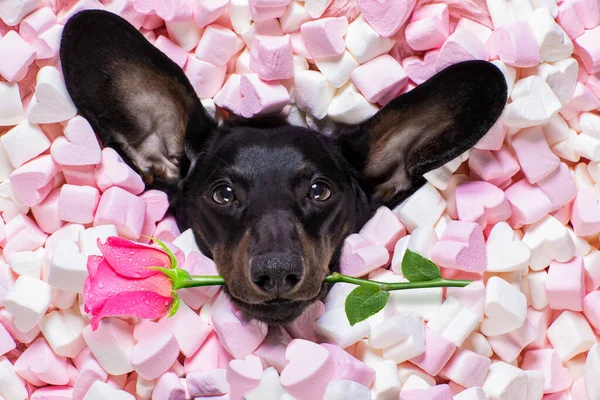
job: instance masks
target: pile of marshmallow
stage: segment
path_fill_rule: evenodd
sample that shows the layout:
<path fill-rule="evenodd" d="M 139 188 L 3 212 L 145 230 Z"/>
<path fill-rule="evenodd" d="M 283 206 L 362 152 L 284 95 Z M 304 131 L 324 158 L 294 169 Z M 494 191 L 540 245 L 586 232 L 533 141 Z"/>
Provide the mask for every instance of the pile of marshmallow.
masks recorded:
<path fill-rule="evenodd" d="M 454 399 L 471 400 L 600 399 L 600 255 L 598 239 L 600 228 L 600 12 L 597 0 L 492 0 L 467 3 L 481 8 L 481 21 L 461 17 L 460 2 L 350 0 L 346 16 L 339 0 L 178 0 L 170 1 L 132 0 L 1 0 L 0 5 L 0 317 L 0 398 L 7 400 L 191 399 L 272 400 Z M 88 255 L 100 255 L 96 242 L 115 235 L 144 242 L 143 236 L 153 236 L 168 243 L 191 274 L 217 275 L 215 264 L 197 249 L 191 231 L 179 232 L 164 193 L 145 189 L 141 179 L 111 148 L 102 149 L 88 121 L 78 116 L 65 88 L 57 55 L 64 22 L 77 11 L 92 8 L 106 9 L 124 17 L 183 69 L 211 115 L 222 109 L 246 117 L 283 112 L 291 122 L 330 134 L 336 123 L 357 123 L 373 115 L 380 107 L 452 63 L 476 59 L 491 60 L 504 73 L 510 92 L 503 116 L 473 150 L 426 176 L 428 183 L 395 209 L 381 208 L 359 233 L 348 237 L 343 247 L 342 273 L 402 283 L 401 260 L 407 248 L 435 261 L 445 278 L 474 280 L 467 288 L 437 288 L 393 292 L 387 307 L 367 320 L 350 327 L 343 306 L 352 285 L 336 284 L 325 300 L 314 305 L 294 323 L 283 327 L 245 320 L 218 287 L 183 289 L 181 307 L 174 317 L 154 321 L 106 317 L 94 332 L 80 301 Z"/>

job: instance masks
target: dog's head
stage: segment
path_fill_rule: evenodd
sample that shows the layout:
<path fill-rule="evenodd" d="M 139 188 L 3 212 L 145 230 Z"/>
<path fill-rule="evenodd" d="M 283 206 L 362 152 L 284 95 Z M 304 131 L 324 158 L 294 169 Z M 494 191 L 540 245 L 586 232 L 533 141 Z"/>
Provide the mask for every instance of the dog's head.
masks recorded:
<path fill-rule="evenodd" d="M 199 248 L 214 260 L 232 298 L 247 315 L 271 323 L 285 323 L 298 317 L 305 307 L 323 296 L 328 291 L 322 280 L 328 273 L 339 268 L 339 253 L 345 236 L 358 230 L 379 205 L 395 206 L 424 183 L 423 174 L 448 162 L 472 147 L 488 130 L 499 117 L 507 98 L 505 81 L 500 71 L 490 63 L 477 61 L 457 64 L 441 72 L 415 89 L 395 99 L 363 124 L 343 128 L 339 136 L 331 138 L 304 128 L 274 124 L 266 125 L 261 121 L 219 125 L 209 117 L 183 71 L 124 20 L 115 15 L 100 11 L 85 11 L 73 16 L 65 26 L 60 54 L 67 88 L 81 115 L 88 119 L 104 145 L 112 147 L 151 184 L 169 193 L 174 214 L 182 228 L 192 228 Z"/>

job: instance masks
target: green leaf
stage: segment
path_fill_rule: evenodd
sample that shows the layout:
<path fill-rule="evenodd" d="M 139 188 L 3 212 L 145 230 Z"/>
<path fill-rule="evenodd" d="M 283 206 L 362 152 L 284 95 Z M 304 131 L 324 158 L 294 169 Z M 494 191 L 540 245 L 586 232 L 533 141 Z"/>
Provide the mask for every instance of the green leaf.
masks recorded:
<path fill-rule="evenodd" d="M 176 292 L 172 292 L 173 297 L 173 301 L 169 312 L 168 317 L 171 317 L 175 315 L 179 308 L 181 303 L 181 300 L 179 296 Z"/>
<path fill-rule="evenodd" d="M 348 296 L 345 303 L 345 311 L 348 319 L 351 326 L 368 318 L 383 309 L 387 302 L 390 296 L 390 293 L 386 291 L 382 291 L 379 287 L 372 285 L 365 285 L 355 288 Z"/>
<path fill-rule="evenodd" d="M 173 253 L 168 247 L 168 246 L 158 239 L 151 237 L 149 237 L 152 241 L 158 244 L 165 252 L 169 257 L 171 263 L 170 268 L 176 268 L 178 264 L 177 261 L 176 257 Z"/>
<path fill-rule="evenodd" d="M 442 278 L 438 267 L 430 260 L 408 249 L 407 249 L 402 260 L 402 273 L 409 282 L 418 282 L 429 281 Z"/>

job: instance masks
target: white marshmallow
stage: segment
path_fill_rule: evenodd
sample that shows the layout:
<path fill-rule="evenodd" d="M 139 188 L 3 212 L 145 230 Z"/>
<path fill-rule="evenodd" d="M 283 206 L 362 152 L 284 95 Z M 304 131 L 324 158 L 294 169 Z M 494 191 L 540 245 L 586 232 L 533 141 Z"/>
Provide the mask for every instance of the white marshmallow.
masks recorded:
<path fill-rule="evenodd" d="M 49 273 L 47 281 L 53 287 L 62 290 L 79 293 L 83 291 L 85 281 L 88 276 L 87 263 L 87 257 L 79 251 L 79 246 L 71 240 L 66 239 L 59 241 L 53 252 L 50 265 Z"/>
<path fill-rule="evenodd" d="M 527 383 L 527 389 L 526 396 L 525 400 L 538 400 L 542 399 L 544 393 L 544 389 L 545 377 L 543 371 L 533 370 L 528 370 L 524 371 L 527 375 L 528 382 Z"/>
<path fill-rule="evenodd" d="M 334 87 L 330 85 L 324 75 L 318 71 L 306 70 L 304 71 L 297 71 L 294 75 L 294 80 L 293 93 L 298 107 L 302 110 L 318 119 L 322 119 L 327 115 L 328 109 L 334 96 L 336 91 Z"/>
<path fill-rule="evenodd" d="M 360 64 L 364 64 L 378 56 L 389 52 L 395 44 L 395 40 L 388 38 L 381 37 L 366 21 L 361 14 L 359 17 L 349 24 L 347 33 L 345 39 L 346 47 L 348 50 Z"/>
<path fill-rule="evenodd" d="M 487 0 L 487 6 L 495 29 L 512 22 L 521 21 L 526 21 L 534 10 L 534 8 L 531 0 Z"/>
<path fill-rule="evenodd" d="M 8 180 L 0 183 L 0 211 L 5 222 L 7 223 L 11 220 L 18 215 L 23 214 L 28 214 L 30 209 L 22 203 L 14 191 L 11 182 Z"/>
<path fill-rule="evenodd" d="M 19 124 L 25 119 L 25 115 L 20 95 L 18 83 L 0 82 L 0 126 L 10 126 Z"/>
<path fill-rule="evenodd" d="M 0 396 L 8 400 L 25 400 L 29 398 L 28 392 L 24 382 L 15 372 L 12 363 L 4 357 L 0 357 Z"/>
<path fill-rule="evenodd" d="M 178 248 L 183 252 L 186 257 L 193 251 L 197 252 L 202 253 L 198 247 L 195 240 L 194 234 L 191 228 L 181 233 L 178 237 L 173 240 L 172 244 Z"/>
<path fill-rule="evenodd" d="M 283 34 L 281 30 L 280 24 L 277 19 L 268 19 L 270 20 L 258 21 L 253 23 L 248 27 L 241 32 L 240 35 L 246 44 L 248 48 L 251 48 L 254 40 L 254 36 L 258 34 L 262 35 L 271 36 L 282 36 Z"/>
<path fill-rule="evenodd" d="M 548 301 L 545 288 L 547 277 L 547 272 L 544 270 L 537 272 L 530 272 L 524 277 L 528 291 L 527 295 L 528 299 L 528 303 L 534 308 L 538 310 L 542 310 L 544 308 L 548 305 Z"/>
<path fill-rule="evenodd" d="M 0 19 L 9 26 L 15 26 L 19 24 L 22 19 L 33 11 L 40 7 L 41 3 L 41 0 L 5 0 L 0 3 Z"/>
<path fill-rule="evenodd" d="M 38 126 L 33 124 L 28 121 L 24 121 L 0 137 L 0 141 L 10 162 L 15 169 L 21 166 L 21 165 L 39 155 L 50 147 L 50 142 L 42 130 Z"/>
<path fill-rule="evenodd" d="M 347 85 L 339 89 L 335 95 L 328 109 L 328 115 L 330 119 L 338 123 L 351 124 L 359 124 L 377 113 L 378 109 L 376 106 L 370 103 L 359 93 L 357 89 L 352 83 L 348 83 Z"/>
<path fill-rule="evenodd" d="M 14 169 L 8 158 L 8 156 L 0 142 L 0 182 L 4 182 L 9 180 L 11 174 Z"/>
<path fill-rule="evenodd" d="M 403 312 L 386 319 L 381 323 L 373 328 L 369 336 L 369 344 L 373 347 L 379 349 L 383 349 L 383 355 L 385 359 L 391 359 L 399 363 L 422 354 L 425 350 L 424 321 L 422 315 L 412 312 Z"/>
<path fill-rule="evenodd" d="M 499 222 L 490 231 L 486 245 L 487 257 L 487 272 L 502 272 L 519 271 L 527 267 L 531 258 L 531 251 L 528 246 L 519 240 L 515 240 L 515 234 L 512 228 L 505 222 Z"/>
<path fill-rule="evenodd" d="M 506 126 L 516 128 L 524 128 L 547 123 L 551 118 L 555 114 L 561 109 L 561 104 L 549 85 L 541 78 L 537 76 L 531 76 L 526 78 L 518 80 L 514 85 L 511 96 L 513 102 L 507 105 L 503 114 L 503 121 Z"/>
<path fill-rule="evenodd" d="M 280 383 L 280 378 L 277 370 L 273 367 L 269 367 L 263 371 L 262 378 L 258 386 L 257 386 L 250 391 L 244 394 L 244 400 L 280 400 L 281 397 L 285 392 Z"/>
<path fill-rule="evenodd" d="M 548 123 L 542 126 L 542 130 L 544 134 L 546 140 L 549 146 L 552 146 L 558 143 L 568 139 L 569 135 L 569 127 L 565 120 L 559 114 L 555 114 Z"/>
<path fill-rule="evenodd" d="M 75 116 L 78 110 L 73 103 L 68 93 L 61 73 L 55 68 L 51 66 L 46 66 L 39 70 L 37 77 L 36 89 L 28 108 L 27 112 L 27 116 L 30 121 L 34 123 L 52 123 L 65 121 Z"/>
<path fill-rule="evenodd" d="M 394 251 L 391 268 L 393 272 L 399 275 L 402 275 L 402 261 L 406 251 L 408 249 L 426 258 L 429 258 L 433 247 L 438 241 L 438 236 L 436 233 L 435 229 L 429 226 L 423 226 L 414 229 L 411 235 L 408 235 L 400 239 L 396 244 Z"/>
<path fill-rule="evenodd" d="M 525 295 L 512 285 L 499 277 L 491 276 L 488 281 L 486 288 L 485 311 L 486 318 L 481 324 L 481 332 L 488 336 L 492 336 L 507 333 L 524 325 L 526 319 L 527 305 L 527 301 Z"/>
<path fill-rule="evenodd" d="M 105 371 L 112 375 L 119 375 L 128 373 L 134 370 L 130 362 L 130 356 L 134 344 L 133 333 L 133 326 L 130 326 L 126 321 L 116 318 L 108 318 L 100 320 L 97 330 L 92 330 L 92 325 L 87 325 L 83 331 L 83 337 L 91 352 Z"/>
<path fill-rule="evenodd" d="M 418 227 L 425 226 L 433 227 L 444 211 L 446 207 L 446 202 L 434 186 L 428 183 L 426 183 L 407 199 L 392 210 L 405 226 L 410 233 Z"/>
<path fill-rule="evenodd" d="M 53 311 L 45 315 L 39 324 L 40 329 L 53 351 L 60 356 L 72 358 L 78 355 L 86 345 L 82 335 L 83 330 L 88 323 L 80 314 L 77 305 L 68 309 L 57 311 Z"/>
<path fill-rule="evenodd" d="M 36 279 L 40 279 L 41 273 L 41 257 L 37 252 L 27 251 L 23 251 L 21 252 L 15 252 L 5 255 L 6 261 L 12 270 L 18 275 L 26 275 Z"/>
<path fill-rule="evenodd" d="M 589 254 L 592 249 L 592 246 L 583 238 L 576 236 L 574 232 L 571 228 L 567 228 L 569 234 L 574 243 L 576 251 L 575 252 L 575 256 L 582 257 L 588 254 Z"/>
<path fill-rule="evenodd" d="M 425 390 L 432 386 L 425 380 L 417 375 L 411 375 L 402 386 L 402 391 L 409 390 Z"/>
<path fill-rule="evenodd" d="M 462 348 L 473 351 L 474 352 L 485 357 L 491 358 L 493 354 L 493 351 L 490 344 L 485 336 L 478 332 L 474 332 L 467 337 L 463 343 Z"/>
<path fill-rule="evenodd" d="M 512 92 L 513 87 L 516 80 L 516 75 L 517 71 L 516 68 L 508 65 L 499 60 L 495 60 L 491 62 L 491 63 L 498 67 L 503 74 L 505 78 L 507 85 L 507 96 L 510 97 Z"/>
<path fill-rule="evenodd" d="M 600 380 L 597 378 L 600 377 L 600 344 L 595 344 L 589 351 L 586 359 L 585 366 L 584 379 L 587 392 L 589 399 L 595 399 L 600 398 Z"/>
<path fill-rule="evenodd" d="M 228 12 L 231 23 L 234 30 L 237 34 L 240 34 L 250 27 L 252 24 L 252 17 L 248 0 L 231 0 L 228 7 Z"/>
<path fill-rule="evenodd" d="M 497 362 L 491 364 L 485 379 L 481 387 L 489 398 L 495 400 L 525 400 L 526 396 L 528 379 L 526 373 L 520 369 L 504 362 Z"/>
<path fill-rule="evenodd" d="M 541 62 L 553 62 L 561 60 L 570 56 L 574 52 L 574 47 L 572 42 L 560 25 L 556 23 L 550 11 L 544 7 L 533 11 L 528 19 L 528 22 L 535 37 L 540 47 L 540 58 Z"/>
<path fill-rule="evenodd" d="M 544 7 L 545 8 L 549 10 L 553 18 L 557 18 L 558 12 L 557 0 L 533 0 L 533 4 L 535 8 L 536 9 Z"/>
<path fill-rule="evenodd" d="M 342 55 L 334 57 L 322 58 L 314 61 L 316 64 L 319 70 L 334 88 L 340 88 L 346 84 L 350 79 L 351 72 L 360 65 L 358 62 L 347 50 Z"/>
<path fill-rule="evenodd" d="M 583 112 L 579 117 L 579 123 L 582 133 L 592 136 L 596 138 L 600 138 L 600 116 L 589 112 Z"/>
<path fill-rule="evenodd" d="M 475 329 L 481 320 L 480 317 L 453 297 L 447 297 L 431 320 L 427 324 L 429 328 L 438 333 L 443 337 L 453 343 L 458 347 L 462 346 L 464 341 Z"/>
<path fill-rule="evenodd" d="M 247 46 L 242 53 L 239 56 L 236 61 L 235 73 L 238 74 L 242 75 L 240 74 L 253 73 L 250 69 L 250 65 L 251 55 L 250 50 Z"/>
<path fill-rule="evenodd" d="M 4 297 L 3 303 L 7 310 L 14 315 L 14 323 L 17 329 L 22 332 L 26 332 L 35 327 L 40 321 L 46 312 L 51 303 L 53 293 L 51 288 L 46 282 L 24 275 L 18 278 L 13 286 Z"/>
<path fill-rule="evenodd" d="M 568 360 L 579 354 L 589 350 L 596 342 L 595 336 L 588 322 L 582 314 L 567 310 L 562 312 L 558 318 L 549 326 L 546 333 L 550 343 L 563 362 Z"/>
<path fill-rule="evenodd" d="M 600 251 L 593 249 L 588 255 L 583 257 L 583 260 L 586 278 L 586 288 L 589 292 L 598 289 L 600 286 Z"/>
<path fill-rule="evenodd" d="M 288 5 L 285 13 L 280 19 L 281 26 L 283 33 L 291 33 L 300 29 L 301 25 L 305 22 L 309 21 L 312 19 L 308 12 L 304 6 L 298 2 L 294 0 Z"/>
<path fill-rule="evenodd" d="M 556 260 L 560 262 L 565 262 L 571 259 L 575 254 L 576 248 L 567 228 L 559 221 L 555 217 L 548 215 L 539 221 L 526 227 L 523 241 L 531 250 L 531 258 L 529 266 L 534 271 L 539 271 L 546 268 L 552 260 Z"/>
<path fill-rule="evenodd" d="M 574 162 L 578 162 L 580 157 L 575 150 L 575 143 L 577 138 L 577 134 L 574 130 L 570 129 L 568 131 L 568 138 L 565 140 L 555 144 L 551 148 L 552 152 L 559 157 L 568 161 Z"/>
<path fill-rule="evenodd" d="M 410 362 L 406 362 L 398 365 L 398 373 L 402 387 L 404 387 L 408 381 L 412 376 L 416 376 L 427 383 L 428 385 L 432 386 L 436 385 L 436 381 L 434 377 L 431 376 L 421 369 L 415 365 Z"/>
<path fill-rule="evenodd" d="M 91 255 L 102 255 L 97 245 L 97 241 L 99 238 L 103 244 L 109 236 L 119 236 L 115 225 L 103 225 L 95 227 L 89 228 L 79 232 L 79 246 L 83 255 L 87 257 Z"/>
<path fill-rule="evenodd" d="M 193 19 L 185 21 L 165 21 L 165 25 L 170 39 L 187 52 L 189 52 L 197 46 L 201 38 L 202 31 L 196 24 Z"/>
<path fill-rule="evenodd" d="M 318 18 L 322 16 L 325 11 L 329 6 L 333 0 L 305 0 L 305 7 L 308 14 L 313 18 Z"/>
<path fill-rule="evenodd" d="M 464 390 L 460 392 L 453 397 L 453 400 L 488 400 L 488 398 L 483 390 L 483 389 L 477 387 L 473 387 Z"/>
<path fill-rule="evenodd" d="M 118 390 L 113 387 L 107 383 L 100 381 L 95 381 L 88 390 L 82 400 L 135 400 L 135 397 L 131 394 L 123 390 Z"/>
<path fill-rule="evenodd" d="M 535 69 L 535 74 L 546 82 L 563 105 L 569 102 L 574 94 L 579 68 L 577 61 L 570 57 L 550 64 L 546 63 L 538 65 Z"/>
<path fill-rule="evenodd" d="M 376 374 L 375 380 L 372 387 L 372 392 L 373 398 L 384 400 L 398 399 L 400 390 L 400 382 L 396 363 L 390 360 L 386 360 L 374 366 L 373 368 Z"/>
<path fill-rule="evenodd" d="M 343 380 L 339 381 L 331 382 L 327 387 L 323 400 L 371 400 L 371 394 L 368 388 L 356 382 L 348 380 Z"/>
<path fill-rule="evenodd" d="M 327 311 L 316 320 L 316 329 L 318 334 L 327 342 L 335 345 L 341 348 L 345 348 L 368 336 L 371 328 L 368 321 L 362 321 L 351 327 L 345 312 L 345 308 L 341 307 Z"/>
<path fill-rule="evenodd" d="M 74 292 L 70 292 L 57 289 L 53 289 L 53 295 L 52 304 L 59 309 L 63 310 L 69 308 L 77 301 L 78 297 L 78 293 Z"/>
<path fill-rule="evenodd" d="M 577 135 L 574 145 L 574 149 L 577 154 L 581 157 L 585 158 L 593 162 L 597 162 L 600 161 L 600 139 L 591 136 L 584 133 L 580 133 L 582 134 Z"/>

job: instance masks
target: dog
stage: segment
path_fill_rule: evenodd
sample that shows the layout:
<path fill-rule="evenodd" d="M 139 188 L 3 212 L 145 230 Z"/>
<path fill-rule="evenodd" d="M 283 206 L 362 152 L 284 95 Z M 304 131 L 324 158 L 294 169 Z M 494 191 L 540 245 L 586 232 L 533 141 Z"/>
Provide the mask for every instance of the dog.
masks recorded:
<path fill-rule="evenodd" d="M 358 231 L 380 206 L 395 207 L 425 183 L 424 174 L 443 165 L 471 148 L 497 121 L 507 100 L 507 88 L 504 76 L 493 64 L 483 61 L 469 61 L 450 66 L 414 89 L 396 98 L 361 125 L 340 127 L 340 134 L 331 138 L 306 128 L 286 125 L 276 119 L 232 120 L 219 124 L 208 115 L 183 71 L 123 18 L 109 12 L 90 10 L 77 13 L 65 25 L 61 43 L 60 56 L 67 89 L 80 114 L 88 120 L 104 146 L 114 148 L 130 166 L 140 173 L 149 188 L 157 188 L 169 194 L 172 212 L 182 230 L 192 228 L 198 248 L 215 262 L 226 283 L 225 290 L 239 309 L 248 317 L 270 324 L 286 324 L 296 319 L 307 307 L 327 294 L 330 284 L 324 283 L 326 275 L 339 270 L 340 254 L 345 237 Z"/>

